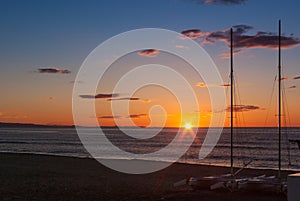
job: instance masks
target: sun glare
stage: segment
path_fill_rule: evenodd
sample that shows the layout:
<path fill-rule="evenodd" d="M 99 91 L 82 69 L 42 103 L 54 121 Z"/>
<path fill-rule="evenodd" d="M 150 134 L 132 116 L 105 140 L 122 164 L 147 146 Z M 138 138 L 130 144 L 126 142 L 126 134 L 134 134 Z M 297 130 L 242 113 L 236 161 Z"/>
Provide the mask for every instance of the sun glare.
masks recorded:
<path fill-rule="evenodd" d="M 185 129 L 190 130 L 192 127 L 193 126 L 189 123 L 186 123 L 185 125 Z"/>

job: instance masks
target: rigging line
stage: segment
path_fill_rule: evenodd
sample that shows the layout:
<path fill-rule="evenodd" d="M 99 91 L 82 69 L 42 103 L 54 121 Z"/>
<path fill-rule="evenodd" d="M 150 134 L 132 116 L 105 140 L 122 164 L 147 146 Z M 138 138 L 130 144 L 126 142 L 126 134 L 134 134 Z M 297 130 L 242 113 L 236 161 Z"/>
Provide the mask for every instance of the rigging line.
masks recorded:
<path fill-rule="evenodd" d="M 275 88 L 277 79 L 277 75 L 275 75 L 275 78 L 273 83 L 270 97 L 268 102 L 268 106 L 271 106 L 273 97 L 274 95 Z M 267 126 L 267 122 L 269 118 L 270 112 L 270 111 L 271 110 L 267 109 L 267 113 L 266 118 L 264 124 L 264 128 L 268 127 Z"/>
<path fill-rule="evenodd" d="M 236 87 L 237 95 L 237 100 L 238 100 L 240 105 L 242 105 L 241 97 L 240 93 L 241 95 L 239 88 L 239 86 L 236 78 L 234 81 Z M 243 110 L 241 110 L 242 122 L 242 126 L 245 126 L 246 124 L 246 123 Z"/>
<path fill-rule="evenodd" d="M 235 108 L 235 121 L 239 128 L 237 128 L 235 133 L 236 139 L 236 144 L 240 145 L 245 144 L 242 137 L 243 130 L 241 129 L 245 129 L 245 121 L 244 114 L 243 110 L 239 111 L 238 112 Z M 247 152 L 248 149 L 245 150 L 243 146 L 239 146 L 237 156 L 239 166 L 246 166 L 250 164 L 253 160 L 248 161 L 247 162 L 245 158 L 246 154 L 249 155 L 249 152 Z M 234 75 L 234 97 L 235 102 L 233 106 L 238 107 L 238 105 L 242 105 L 241 96 L 237 77 L 238 76 Z"/>
<path fill-rule="evenodd" d="M 240 161 L 244 164 L 242 165 L 249 164 L 255 160 L 253 156 L 254 156 L 255 151 L 251 149 L 249 150 L 250 149 L 243 150 L 245 149 L 240 148 L 240 152 L 238 152 L 242 155 L 240 156 L 244 156 L 248 155 L 249 159 L 249 161 L 246 161 L 246 159 Z M 246 133 L 250 133 L 249 132 L 248 128 L 245 128 L 246 123 L 245 119 L 245 115 L 243 110 L 242 110 L 238 113 L 237 117 L 238 125 L 242 126 L 246 131 Z M 237 96 L 236 100 L 238 101 L 237 105 L 242 105 L 240 89 L 237 79 L 235 78 L 234 80 L 236 91 L 235 95 Z M 242 137 L 241 134 L 242 132 L 237 134 L 237 140 L 241 143 L 247 143 L 245 142 L 244 142 Z"/>
<path fill-rule="evenodd" d="M 224 86 L 226 90 L 225 89 L 227 103 L 229 102 L 230 95 L 229 90 L 230 87 Z M 229 104 L 227 104 L 225 109 L 226 117 L 226 121 L 229 117 L 228 114 L 230 113 L 226 112 L 230 109 L 228 105 Z M 227 143 L 226 139 L 223 143 L 223 144 L 225 147 L 228 143 L 230 147 L 230 139 Z M 229 83 L 230 83 L 230 75 L 228 75 L 226 84 Z M 228 159 L 224 158 L 223 161 L 223 163 L 227 163 L 228 161 Z M 224 129 L 223 132 L 225 131 Z"/>
<path fill-rule="evenodd" d="M 288 139 L 288 128 L 289 128 L 291 124 L 290 123 L 290 119 L 287 101 L 286 93 L 285 89 L 285 85 L 283 81 L 282 85 L 283 83 L 283 88 L 282 93 L 283 99 L 282 104 L 283 102 L 284 119 L 285 136 L 285 142 L 287 150 L 288 158 L 288 164 L 290 167 L 291 163 L 290 146 Z M 289 125 L 287 125 L 287 118 L 289 122 Z"/>

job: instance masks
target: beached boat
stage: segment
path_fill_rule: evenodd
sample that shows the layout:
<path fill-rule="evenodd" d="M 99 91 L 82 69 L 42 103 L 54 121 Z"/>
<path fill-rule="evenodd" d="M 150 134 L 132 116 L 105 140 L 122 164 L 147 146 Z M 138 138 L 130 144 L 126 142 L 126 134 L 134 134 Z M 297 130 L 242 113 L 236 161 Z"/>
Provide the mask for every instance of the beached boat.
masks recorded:
<path fill-rule="evenodd" d="M 194 177 L 180 181 L 174 184 L 174 186 L 189 185 L 194 189 L 201 188 L 206 188 L 208 187 L 212 190 L 222 188 L 226 188 L 232 191 L 240 189 L 253 190 L 271 191 L 282 192 L 286 192 L 287 186 L 286 178 L 282 178 L 281 173 L 281 134 L 282 130 L 281 119 L 281 102 L 282 100 L 281 95 L 282 89 L 281 84 L 282 78 L 281 71 L 281 22 L 279 19 L 278 26 L 278 173 L 277 177 L 273 175 L 271 176 L 262 175 L 254 177 L 238 177 L 238 174 L 251 163 L 251 161 L 247 163 L 240 169 L 234 173 L 233 160 L 233 128 L 234 130 L 233 119 L 234 108 L 233 99 L 233 84 L 234 86 L 233 77 L 233 32 L 231 28 L 230 33 L 230 65 L 231 69 L 230 78 L 231 82 L 230 84 L 231 88 L 230 105 L 230 143 L 230 174 L 212 176 L 196 178 Z M 295 140 L 294 142 L 298 143 L 299 148 L 300 150 L 300 140 Z"/>
<path fill-rule="evenodd" d="M 238 188 L 238 184 L 241 182 L 245 182 L 247 178 L 239 178 L 237 177 L 240 172 L 247 166 L 252 162 L 244 163 L 244 167 L 240 168 L 238 171 L 234 172 L 233 149 L 233 135 L 234 125 L 233 121 L 234 109 L 235 105 L 234 104 L 234 98 L 233 94 L 234 88 L 233 54 L 233 30 L 231 27 L 230 32 L 230 108 L 230 163 L 230 173 L 228 174 L 218 175 L 203 177 L 193 177 L 186 179 L 180 181 L 175 183 L 174 186 L 177 187 L 184 185 L 188 185 L 194 189 L 204 188 L 208 188 L 212 190 L 220 188 L 228 188 L 229 190 L 233 190 L 237 188 Z"/>

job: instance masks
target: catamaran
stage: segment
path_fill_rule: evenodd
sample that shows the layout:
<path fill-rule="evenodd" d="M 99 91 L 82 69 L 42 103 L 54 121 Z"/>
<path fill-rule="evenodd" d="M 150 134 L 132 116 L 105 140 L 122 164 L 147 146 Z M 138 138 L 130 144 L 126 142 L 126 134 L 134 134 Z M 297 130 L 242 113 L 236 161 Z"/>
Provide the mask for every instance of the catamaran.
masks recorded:
<path fill-rule="evenodd" d="M 182 180 L 174 184 L 174 186 L 188 185 L 195 189 L 209 186 L 211 190 L 222 188 L 227 188 L 232 191 L 238 189 L 244 188 L 245 189 L 266 190 L 286 192 L 287 187 L 286 182 L 286 178 L 282 178 L 281 171 L 281 141 L 282 129 L 281 118 L 282 114 L 281 105 L 282 98 L 281 97 L 282 88 L 281 83 L 282 79 L 281 54 L 281 22 L 279 19 L 278 26 L 278 173 L 277 177 L 274 175 L 270 176 L 262 175 L 255 177 L 238 177 L 238 174 L 252 162 L 245 163 L 244 166 L 235 172 L 234 173 L 233 152 L 233 133 L 234 125 L 233 121 L 234 107 L 233 86 L 234 88 L 233 65 L 233 31 L 234 30 L 230 29 L 230 173 L 223 175 L 218 175 L 198 178 L 192 177 L 188 179 Z"/>
<path fill-rule="evenodd" d="M 237 188 L 238 183 L 243 181 L 246 179 L 242 178 L 237 178 L 237 175 L 247 166 L 252 162 L 244 163 L 244 167 L 235 172 L 234 171 L 233 148 L 233 139 L 234 123 L 233 118 L 234 120 L 233 114 L 234 116 L 234 98 L 233 94 L 234 88 L 234 82 L 233 59 L 233 30 L 231 27 L 230 32 L 230 173 L 227 174 L 210 176 L 197 178 L 196 177 L 192 177 L 188 179 L 185 179 L 175 183 L 174 186 L 177 187 L 183 185 L 188 185 L 195 189 L 199 188 L 208 187 L 212 190 L 217 189 L 223 187 L 227 188 L 231 190 Z"/>

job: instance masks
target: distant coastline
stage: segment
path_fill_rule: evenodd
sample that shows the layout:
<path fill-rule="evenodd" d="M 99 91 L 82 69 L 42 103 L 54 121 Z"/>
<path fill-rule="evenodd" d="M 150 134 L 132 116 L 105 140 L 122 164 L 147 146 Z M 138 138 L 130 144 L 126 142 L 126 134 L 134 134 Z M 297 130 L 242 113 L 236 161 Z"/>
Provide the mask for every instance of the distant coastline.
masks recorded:
<path fill-rule="evenodd" d="M 0 122 L 0 128 L 42 128 L 75 128 L 76 126 L 74 125 L 54 125 L 48 124 L 50 125 L 44 124 L 25 123 L 16 123 Z M 278 128 L 274 126 L 267 127 L 259 126 L 254 126 L 252 127 L 237 127 L 234 129 L 240 129 L 247 128 L 252 129 L 259 128 Z M 134 127 L 127 126 L 129 127 L 123 126 L 125 127 L 111 126 L 101 126 L 101 128 L 111 129 L 124 128 L 134 128 Z M 97 128 L 97 126 L 77 126 L 79 127 L 93 128 Z M 179 127 L 164 127 L 164 129 L 177 129 L 181 127 Z M 289 126 L 286 128 L 300 128 L 300 126 Z M 203 129 L 207 129 L 210 127 L 199 127 L 197 128 Z M 226 126 L 222 127 L 225 129 L 229 128 L 231 127 L 224 127 Z M 159 129 L 161 127 L 150 127 Z M 146 127 L 139 127 L 142 128 L 148 128 Z"/>
<path fill-rule="evenodd" d="M 75 128 L 75 126 L 73 125 L 45 125 L 41 124 L 25 123 L 14 123 L 0 122 L 0 128 L 12 128 L 10 127 L 17 128 L 41 128 L 39 127 L 44 128 L 54 128 L 52 127 L 59 128 Z"/>

